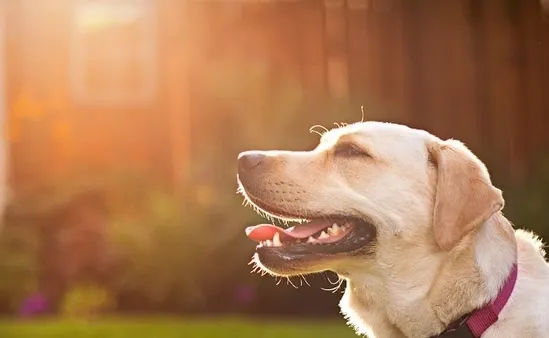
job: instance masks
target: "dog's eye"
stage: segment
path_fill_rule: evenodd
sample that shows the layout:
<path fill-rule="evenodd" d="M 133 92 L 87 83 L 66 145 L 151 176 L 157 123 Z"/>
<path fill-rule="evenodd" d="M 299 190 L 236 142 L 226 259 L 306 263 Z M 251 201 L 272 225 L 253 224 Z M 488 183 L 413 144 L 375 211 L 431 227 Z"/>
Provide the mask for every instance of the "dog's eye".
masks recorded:
<path fill-rule="evenodd" d="M 368 156 L 368 154 L 357 146 L 352 144 L 346 144 L 340 144 L 336 146 L 334 150 L 334 156 L 345 157 L 367 156 Z"/>

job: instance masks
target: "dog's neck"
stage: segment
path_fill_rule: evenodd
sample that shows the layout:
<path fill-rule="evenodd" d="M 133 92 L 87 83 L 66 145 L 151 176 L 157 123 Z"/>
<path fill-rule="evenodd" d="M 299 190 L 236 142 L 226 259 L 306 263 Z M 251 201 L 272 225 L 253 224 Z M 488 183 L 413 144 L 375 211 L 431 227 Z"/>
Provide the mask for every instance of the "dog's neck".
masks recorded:
<path fill-rule="evenodd" d="M 388 337 L 427 337 L 438 334 L 450 324 L 462 316 L 483 306 L 497 296 L 501 287 L 506 280 L 516 260 L 516 242 L 511 224 L 501 213 L 497 213 L 481 226 L 478 231 L 467 238 L 460 245 L 450 252 L 436 255 L 425 253 L 424 259 L 405 262 L 407 264 L 386 269 L 392 273 L 390 277 L 382 270 L 375 273 L 353 274 L 347 280 L 347 288 L 341 303 L 342 311 L 359 332 L 380 338 L 389 333 Z M 415 269 L 423 272 L 412 274 L 408 269 Z M 418 280 L 410 280 L 410 276 L 420 276 Z M 416 254 L 408 257 L 418 257 Z"/>
<path fill-rule="evenodd" d="M 490 219 L 480 230 L 476 237 L 475 250 L 475 259 L 476 265 L 484 283 L 484 291 L 477 301 L 482 304 L 491 300 L 497 296 L 501 287 L 508 278 L 513 265 L 517 263 L 517 243 L 511 223 L 499 212 Z M 494 264 L 497 260 L 498 264 Z"/>

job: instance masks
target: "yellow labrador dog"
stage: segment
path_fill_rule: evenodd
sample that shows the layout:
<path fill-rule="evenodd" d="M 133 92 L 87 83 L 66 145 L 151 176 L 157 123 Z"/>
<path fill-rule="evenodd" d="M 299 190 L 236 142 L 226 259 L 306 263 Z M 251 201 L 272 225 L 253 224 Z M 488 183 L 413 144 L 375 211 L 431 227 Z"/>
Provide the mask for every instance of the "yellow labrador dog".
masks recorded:
<path fill-rule="evenodd" d="M 296 226 L 284 229 L 267 223 L 246 229 L 247 236 L 258 243 L 254 259 L 257 265 L 272 275 L 293 276 L 332 270 L 348 283 L 340 305 L 343 314 L 358 333 L 379 338 L 411 338 L 448 337 L 461 330 L 471 337 L 493 338 L 520 337 L 536 338 L 549 337 L 549 271 L 540 240 L 529 232 L 514 229 L 502 213 L 504 202 L 501 191 L 492 185 L 487 169 L 479 159 L 460 142 L 453 140 L 442 140 L 426 132 L 395 124 L 376 122 L 362 122 L 329 131 L 323 135 L 319 145 L 313 151 L 249 151 L 240 154 L 238 160 L 239 189 L 248 201 L 266 215 L 288 221 L 298 221 Z"/>

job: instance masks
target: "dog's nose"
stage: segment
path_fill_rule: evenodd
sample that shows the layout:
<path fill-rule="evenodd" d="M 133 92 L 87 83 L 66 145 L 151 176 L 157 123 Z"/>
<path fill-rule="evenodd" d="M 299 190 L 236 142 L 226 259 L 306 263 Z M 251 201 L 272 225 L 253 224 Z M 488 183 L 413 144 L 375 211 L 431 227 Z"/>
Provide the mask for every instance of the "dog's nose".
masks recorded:
<path fill-rule="evenodd" d="M 238 169 L 240 173 L 248 172 L 261 165 L 265 157 L 266 156 L 258 152 L 244 152 L 238 155 Z"/>

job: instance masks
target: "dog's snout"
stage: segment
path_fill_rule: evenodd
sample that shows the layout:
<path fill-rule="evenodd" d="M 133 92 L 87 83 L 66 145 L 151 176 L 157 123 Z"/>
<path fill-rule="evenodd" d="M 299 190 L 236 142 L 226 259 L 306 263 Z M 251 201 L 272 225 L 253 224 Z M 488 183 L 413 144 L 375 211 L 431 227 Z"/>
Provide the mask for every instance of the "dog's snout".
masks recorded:
<path fill-rule="evenodd" d="M 238 172 L 243 173 L 248 172 L 260 166 L 264 161 L 265 156 L 259 152 L 242 152 L 238 157 Z"/>

